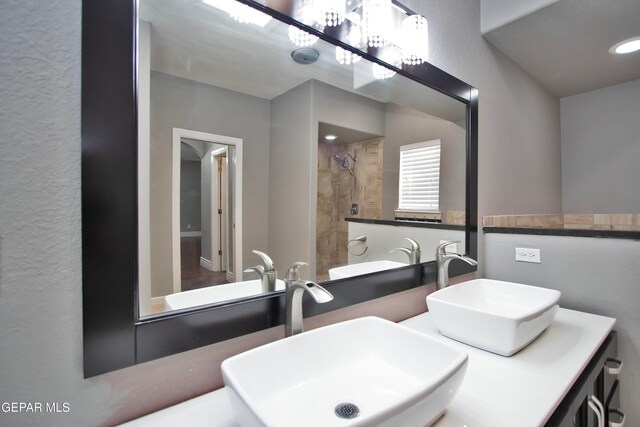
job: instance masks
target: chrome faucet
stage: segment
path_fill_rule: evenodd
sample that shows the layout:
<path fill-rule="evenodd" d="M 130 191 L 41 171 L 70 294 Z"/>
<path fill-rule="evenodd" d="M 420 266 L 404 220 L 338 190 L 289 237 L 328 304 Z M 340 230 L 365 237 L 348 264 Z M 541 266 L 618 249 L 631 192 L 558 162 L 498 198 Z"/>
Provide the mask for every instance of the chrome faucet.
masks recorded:
<path fill-rule="evenodd" d="M 330 302 L 333 298 L 332 294 L 321 286 L 311 281 L 304 281 L 300 279 L 299 268 L 309 264 L 302 262 L 295 262 L 287 271 L 285 278 L 286 314 L 285 329 L 285 337 L 289 337 L 299 333 L 303 332 L 302 297 L 305 291 L 308 291 L 314 300 L 318 303 Z"/>
<path fill-rule="evenodd" d="M 419 244 L 413 239 L 408 237 L 404 237 L 404 239 L 408 240 L 411 246 L 411 249 L 405 248 L 404 247 L 391 250 L 391 252 L 402 252 L 408 255 L 410 264 L 420 264 L 421 250 Z"/>
<path fill-rule="evenodd" d="M 437 291 L 448 286 L 449 282 L 448 265 L 454 259 L 459 259 L 464 261 L 473 266 L 477 265 L 477 261 L 469 257 L 455 253 L 447 253 L 445 248 L 449 245 L 459 243 L 459 241 L 446 241 L 437 246 L 436 251 L 437 276 L 436 287 Z"/>
<path fill-rule="evenodd" d="M 262 292 L 274 292 L 276 283 L 277 273 L 274 263 L 266 253 L 260 251 L 254 250 L 252 252 L 258 256 L 262 261 L 264 265 L 257 265 L 244 270 L 245 273 L 256 272 L 260 278 L 262 286 Z"/>

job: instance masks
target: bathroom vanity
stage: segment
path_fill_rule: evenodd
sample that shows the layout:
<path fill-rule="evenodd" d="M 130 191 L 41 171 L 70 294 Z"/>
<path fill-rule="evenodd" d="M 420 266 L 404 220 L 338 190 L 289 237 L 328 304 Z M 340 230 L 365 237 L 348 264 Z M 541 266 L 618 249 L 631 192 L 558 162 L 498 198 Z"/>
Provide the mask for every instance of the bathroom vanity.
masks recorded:
<path fill-rule="evenodd" d="M 617 367 L 606 369 L 605 360 L 615 358 L 616 344 L 614 327 L 616 319 L 561 308 L 551 326 L 526 348 L 511 357 L 504 357 L 457 342 L 440 335 L 433 321 L 433 316 L 428 312 L 401 322 L 405 326 L 465 351 L 469 357 L 467 371 L 460 389 L 443 416 L 434 425 L 438 427 L 448 427 L 470 425 L 482 427 L 519 426 L 597 426 L 598 417 L 589 408 L 590 395 L 596 395 L 601 403 L 612 406 L 606 411 L 617 416 L 615 397 L 619 384 L 615 378 Z M 127 423 L 128 427 L 187 425 L 228 427 L 237 425 L 228 397 L 226 387 Z M 429 357 L 425 354 L 424 362 L 429 364 Z M 619 427 L 622 423 L 607 424 Z"/>

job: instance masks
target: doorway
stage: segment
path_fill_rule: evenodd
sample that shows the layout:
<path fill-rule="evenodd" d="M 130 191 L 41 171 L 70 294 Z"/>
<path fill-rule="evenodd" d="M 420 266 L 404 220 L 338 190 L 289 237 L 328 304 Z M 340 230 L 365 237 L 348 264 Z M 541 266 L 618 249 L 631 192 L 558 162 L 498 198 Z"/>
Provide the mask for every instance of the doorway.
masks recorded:
<path fill-rule="evenodd" d="M 234 266 L 241 265 L 241 173 L 242 139 L 175 128 L 173 141 L 172 202 L 173 291 L 175 293 L 232 282 L 235 278 Z"/>

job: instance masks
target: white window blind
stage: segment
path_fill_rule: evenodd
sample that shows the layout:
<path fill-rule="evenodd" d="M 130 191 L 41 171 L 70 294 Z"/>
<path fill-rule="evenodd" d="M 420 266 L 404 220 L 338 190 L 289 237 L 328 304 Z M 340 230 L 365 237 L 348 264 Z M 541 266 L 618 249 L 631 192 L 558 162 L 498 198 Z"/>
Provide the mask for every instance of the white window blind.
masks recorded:
<path fill-rule="evenodd" d="M 441 139 L 400 146 L 399 206 L 398 210 L 425 211 L 437 211 L 439 207 L 440 156 L 441 150 Z"/>

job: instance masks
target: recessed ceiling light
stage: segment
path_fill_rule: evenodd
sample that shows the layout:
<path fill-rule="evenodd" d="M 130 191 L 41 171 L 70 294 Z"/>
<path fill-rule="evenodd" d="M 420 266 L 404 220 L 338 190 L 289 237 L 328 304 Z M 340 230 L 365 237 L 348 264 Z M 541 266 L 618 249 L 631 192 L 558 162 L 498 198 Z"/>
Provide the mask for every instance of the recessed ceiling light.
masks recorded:
<path fill-rule="evenodd" d="M 337 136 L 333 134 L 328 134 L 325 136 L 325 140 L 329 141 L 333 141 L 336 140 Z"/>
<path fill-rule="evenodd" d="M 609 49 L 609 52 L 615 54 L 625 54 L 633 52 L 640 50 L 640 37 L 635 37 L 623 41 L 616 44 Z"/>

